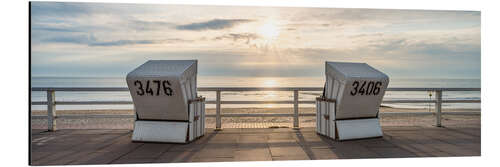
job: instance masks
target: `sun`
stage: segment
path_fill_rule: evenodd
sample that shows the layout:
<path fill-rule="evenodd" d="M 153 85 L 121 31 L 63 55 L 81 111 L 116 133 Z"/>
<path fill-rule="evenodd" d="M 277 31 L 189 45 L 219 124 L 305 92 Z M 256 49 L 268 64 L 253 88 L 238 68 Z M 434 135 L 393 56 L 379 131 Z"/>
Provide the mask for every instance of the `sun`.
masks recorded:
<path fill-rule="evenodd" d="M 272 21 L 268 21 L 264 23 L 259 27 L 258 33 L 260 37 L 261 35 L 265 40 L 270 41 L 276 40 L 280 33 L 280 31 L 277 25 Z"/>

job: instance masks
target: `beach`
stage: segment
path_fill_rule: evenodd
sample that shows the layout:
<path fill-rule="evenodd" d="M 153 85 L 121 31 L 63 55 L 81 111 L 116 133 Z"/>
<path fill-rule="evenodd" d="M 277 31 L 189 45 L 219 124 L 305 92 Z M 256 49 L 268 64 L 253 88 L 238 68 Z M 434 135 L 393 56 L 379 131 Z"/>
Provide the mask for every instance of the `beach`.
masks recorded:
<path fill-rule="evenodd" d="M 402 108 L 380 107 L 381 126 L 432 126 L 436 124 L 435 116 L 431 114 L 417 114 L 420 113 L 433 113 L 434 109 L 408 109 Z M 57 129 L 133 129 L 133 124 L 134 118 L 57 118 Z M 293 126 L 293 117 L 222 117 L 222 128 L 289 128 Z M 468 113 L 455 115 L 444 114 L 442 117 L 442 124 L 445 126 L 479 126 L 481 117 L 479 109 L 443 109 L 442 113 Z M 293 108 L 221 108 L 221 114 L 293 114 Z M 134 115 L 133 110 L 125 109 L 121 110 L 104 109 L 106 110 L 57 110 L 55 114 L 59 116 L 84 115 Z M 300 127 L 315 127 L 316 116 L 301 116 L 299 119 Z M 31 118 L 31 129 L 47 129 L 47 120 L 43 118 Z M 215 128 L 215 117 L 206 117 L 206 128 Z M 311 107 L 300 107 L 298 113 L 315 113 L 315 108 Z M 40 110 L 32 110 L 32 116 L 46 116 L 46 111 Z M 206 108 L 206 115 L 215 115 L 215 108 Z"/>

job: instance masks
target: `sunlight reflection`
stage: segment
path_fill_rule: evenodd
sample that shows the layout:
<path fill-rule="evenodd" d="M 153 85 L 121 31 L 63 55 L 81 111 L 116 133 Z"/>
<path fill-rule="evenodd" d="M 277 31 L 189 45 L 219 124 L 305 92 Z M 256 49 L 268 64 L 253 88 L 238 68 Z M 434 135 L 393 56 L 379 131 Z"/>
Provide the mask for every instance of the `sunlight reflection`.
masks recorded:
<path fill-rule="evenodd" d="M 280 86 L 277 84 L 279 84 L 276 79 L 268 78 L 270 79 L 267 79 L 263 80 L 262 85 L 265 87 L 276 87 Z M 264 91 L 263 94 L 264 92 L 263 98 L 269 100 L 276 100 L 274 99 L 278 98 L 278 92 L 276 91 Z M 267 108 L 271 108 L 275 107 L 275 104 L 266 104 L 265 107 Z"/>
<path fill-rule="evenodd" d="M 274 108 L 276 106 L 273 104 L 267 104 L 263 107 L 268 108 Z"/>
<path fill-rule="evenodd" d="M 274 79 L 267 79 L 263 81 L 262 86 L 265 87 L 276 87 L 278 86 L 278 82 Z"/>

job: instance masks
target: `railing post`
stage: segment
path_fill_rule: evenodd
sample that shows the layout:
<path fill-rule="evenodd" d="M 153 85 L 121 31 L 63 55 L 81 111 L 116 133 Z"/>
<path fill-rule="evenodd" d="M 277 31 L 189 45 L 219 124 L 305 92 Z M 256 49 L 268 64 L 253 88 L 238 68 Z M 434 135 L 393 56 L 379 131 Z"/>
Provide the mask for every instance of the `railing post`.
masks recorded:
<path fill-rule="evenodd" d="M 218 90 L 216 92 L 216 130 L 221 130 L 221 105 L 220 107 L 221 103 L 221 92 L 222 91 Z"/>
<path fill-rule="evenodd" d="M 299 117 L 298 119 L 299 114 L 298 101 L 299 97 L 298 90 L 294 90 L 294 110 L 293 127 L 294 129 L 298 129 L 299 127 Z"/>
<path fill-rule="evenodd" d="M 441 123 L 441 117 L 442 101 L 442 90 L 437 90 L 436 93 L 436 102 L 435 106 L 436 114 L 436 125 L 437 127 L 441 127 L 442 126 Z"/>
<path fill-rule="evenodd" d="M 51 131 L 55 131 L 56 129 L 56 118 L 55 120 L 56 114 L 55 97 L 55 91 L 51 90 L 48 90 L 47 93 L 47 110 L 48 116 L 47 114 L 48 130 Z"/>

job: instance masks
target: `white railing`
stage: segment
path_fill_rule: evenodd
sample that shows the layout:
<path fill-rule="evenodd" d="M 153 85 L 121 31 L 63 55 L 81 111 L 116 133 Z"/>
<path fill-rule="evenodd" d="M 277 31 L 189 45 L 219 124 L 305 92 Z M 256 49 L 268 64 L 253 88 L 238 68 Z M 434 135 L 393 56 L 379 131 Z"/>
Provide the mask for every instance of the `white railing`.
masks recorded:
<path fill-rule="evenodd" d="M 315 113 L 305 113 L 299 114 L 298 107 L 299 104 L 315 104 L 315 101 L 311 100 L 307 100 L 299 101 L 299 91 L 323 91 L 323 87 L 200 87 L 197 91 L 210 91 L 216 93 L 216 101 L 206 101 L 207 104 L 216 104 L 216 115 L 205 115 L 208 117 L 216 117 L 216 129 L 221 129 L 221 117 L 293 117 L 293 128 L 299 128 L 299 116 L 315 116 Z M 56 118 L 100 118 L 104 117 L 109 118 L 134 118 L 134 115 L 78 115 L 56 116 L 55 107 L 57 105 L 112 105 L 133 104 L 133 101 L 55 101 L 55 92 L 60 91 L 69 92 L 73 91 L 82 92 L 102 92 L 125 91 L 129 91 L 129 89 L 125 87 L 42 87 L 33 87 L 32 91 L 47 91 L 47 101 L 34 101 L 30 103 L 33 105 L 47 105 L 47 110 L 48 130 L 52 131 L 56 129 Z M 480 91 L 480 88 L 389 88 L 385 91 L 430 91 L 435 92 L 436 96 L 435 100 L 384 100 L 383 103 L 435 103 L 436 126 L 441 127 L 442 103 L 480 103 L 480 100 L 442 100 L 442 91 Z M 293 114 L 221 114 L 221 104 L 293 104 Z M 293 91 L 293 100 L 283 101 L 285 100 L 275 101 L 221 101 L 221 92 L 230 92 L 234 91 Z"/>

